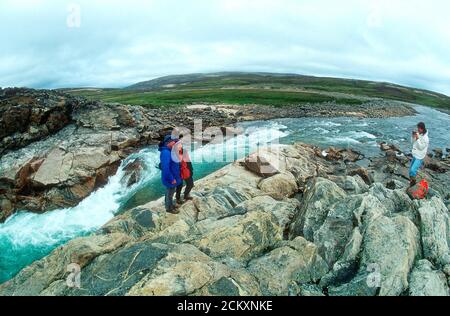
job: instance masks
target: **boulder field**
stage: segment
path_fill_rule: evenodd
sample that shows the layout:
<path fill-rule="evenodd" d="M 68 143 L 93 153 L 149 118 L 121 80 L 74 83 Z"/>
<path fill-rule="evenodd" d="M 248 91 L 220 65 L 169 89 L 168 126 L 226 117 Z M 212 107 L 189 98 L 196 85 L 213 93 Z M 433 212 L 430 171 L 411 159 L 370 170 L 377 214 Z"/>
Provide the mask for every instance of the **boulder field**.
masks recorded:
<path fill-rule="evenodd" d="M 387 154 L 370 162 L 367 168 L 359 166 L 360 155 L 350 150 L 329 149 L 326 154 L 313 146 L 300 144 L 267 148 L 234 163 L 197 182 L 193 200 L 183 204 L 178 215 L 166 214 L 162 199 L 132 209 L 116 217 L 92 235 L 73 240 L 21 271 L 16 277 L 0 286 L 0 295 L 72 296 L 80 295 L 119 296 L 189 295 L 260 296 L 401 296 L 448 296 L 450 264 L 450 220 L 447 199 L 448 187 L 438 187 L 427 200 L 413 201 L 406 193 L 407 180 L 402 175 L 404 166 L 403 156 Z M 71 273 L 67 268 L 74 264 L 80 267 L 80 288 L 69 287 L 66 282 Z M 433 182 L 440 177 L 448 179 L 448 169 L 437 172 L 431 168 L 421 172 Z M 438 162 L 443 168 L 449 164 L 443 160 Z"/>

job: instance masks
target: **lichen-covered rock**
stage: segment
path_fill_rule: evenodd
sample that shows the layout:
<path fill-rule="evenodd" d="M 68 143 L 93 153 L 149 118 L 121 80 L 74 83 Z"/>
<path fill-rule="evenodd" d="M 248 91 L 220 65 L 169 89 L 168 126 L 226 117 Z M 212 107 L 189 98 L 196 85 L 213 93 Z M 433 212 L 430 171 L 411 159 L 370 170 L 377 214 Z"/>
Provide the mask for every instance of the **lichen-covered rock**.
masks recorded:
<path fill-rule="evenodd" d="M 277 220 L 272 213 L 258 211 L 249 213 L 245 215 L 229 217 L 221 220 L 206 220 L 198 223 L 197 228 L 201 235 L 193 243 L 202 251 L 213 258 L 220 258 L 229 257 L 244 261 L 250 260 L 257 256 L 261 255 L 263 252 L 271 247 L 282 238 L 282 232 Z"/>
<path fill-rule="evenodd" d="M 405 217 L 399 216 L 392 218 L 383 216 L 371 220 L 364 235 L 363 248 L 361 256 L 361 267 L 372 269 L 378 274 L 379 280 L 378 288 L 380 288 L 379 295 L 384 296 L 397 296 L 403 293 L 408 287 L 408 276 L 420 252 L 420 248 L 419 231 L 411 221 Z"/>
<path fill-rule="evenodd" d="M 307 240 L 312 241 L 314 240 L 314 234 L 323 224 L 328 214 L 331 210 L 334 204 L 346 197 L 346 193 L 332 181 L 322 178 L 318 178 L 312 183 L 311 187 L 306 190 L 303 205 L 301 209 L 297 214 L 291 226 L 291 237 L 304 236 Z"/>
<path fill-rule="evenodd" d="M 298 192 L 298 188 L 296 180 L 294 176 L 290 173 L 281 173 L 268 178 L 263 180 L 259 183 L 258 188 L 273 198 L 277 200 L 281 200 L 292 197 Z"/>
<path fill-rule="evenodd" d="M 346 249 L 348 242 L 354 231 L 354 225 L 355 219 L 354 214 L 354 210 L 358 208 L 362 200 L 361 196 L 348 196 L 333 205 L 322 225 L 314 234 L 314 242 L 319 248 L 319 253 L 327 262 L 331 268 L 341 257 Z"/>
<path fill-rule="evenodd" d="M 358 227 L 356 227 L 353 232 L 351 237 L 348 242 L 341 257 L 339 259 L 333 266 L 331 271 L 327 275 L 322 278 L 320 282 L 320 286 L 324 288 L 331 286 L 335 286 L 349 282 L 357 273 L 359 268 L 358 263 L 358 258 L 361 248 L 363 237 Z"/>
<path fill-rule="evenodd" d="M 159 261 L 152 271 L 139 282 L 133 286 L 127 294 L 130 296 L 182 296 L 191 295 L 198 291 L 208 287 L 208 291 L 226 291 L 222 288 L 227 287 L 232 294 L 245 294 L 245 290 L 240 288 L 238 281 L 231 277 L 232 273 L 227 266 L 212 259 L 192 245 L 184 244 L 176 246 L 168 253 L 166 257 Z M 249 294 L 257 294 L 258 290 L 248 288 Z"/>
<path fill-rule="evenodd" d="M 448 260 L 449 224 L 448 210 L 439 195 L 428 201 L 412 202 L 403 189 L 379 183 L 379 172 L 373 169 L 375 182 L 369 187 L 359 175 L 347 176 L 347 168 L 355 169 L 351 156 L 346 157 L 348 166 L 341 160 L 326 161 L 313 146 L 298 144 L 294 146 L 278 146 L 267 151 L 272 155 L 277 155 L 282 167 L 277 174 L 264 177 L 248 170 L 243 160 L 236 162 L 196 182 L 192 200 L 179 207 L 179 214 L 166 214 L 163 198 L 124 212 L 113 219 L 93 235 L 72 241 L 22 271 L 12 280 L 0 286 L 0 295 L 180 295 L 243 296 L 276 295 L 329 296 L 420 295 L 445 295 L 448 291 L 449 264 Z M 26 167 L 19 163 L 17 169 L 9 156 L 10 169 L 4 172 L 3 184 L 13 185 L 26 183 L 35 176 L 46 162 L 29 156 L 16 159 L 26 159 Z M 72 263 L 80 264 L 81 272 L 81 289 L 73 288 L 67 286 L 67 266 Z M 83 158 L 75 164 L 81 173 L 95 168 L 97 158 L 91 159 L 82 150 Z M 104 117 L 100 125 L 114 125 L 120 120 L 118 114 Z M 124 111 L 123 121 L 132 126 L 139 123 L 133 119 L 135 113 Z M 48 184 L 68 171 L 63 169 L 47 174 Z M 69 154 L 60 148 L 53 153 L 55 161 Z M 51 187 L 46 194 L 53 194 L 55 199 L 63 199 L 59 190 Z M 82 116 L 83 125 L 97 124 L 87 116 Z M 6 199 L 0 197 L 2 207 L 11 208 Z M 352 152 L 336 151 L 343 157 Z M 36 197 L 26 203 L 40 203 Z M 87 134 L 84 143 L 92 145 Z M 83 184 L 77 182 L 70 190 Z M 425 256 L 430 262 L 421 260 Z"/>
<path fill-rule="evenodd" d="M 380 201 L 389 214 L 403 213 L 412 212 L 416 212 L 416 207 L 413 201 L 409 197 L 405 191 L 400 189 L 398 190 L 391 190 L 387 188 L 380 183 L 376 183 L 370 187 L 369 193 Z"/>
<path fill-rule="evenodd" d="M 249 171 L 253 172 L 259 176 L 266 177 L 270 177 L 275 175 L 285 170 L 286 168 L 286 162 L 281 158 L 285 158 L 281 154 L 279 150 L 275 149 L 270 149 L 266 150 L 262 150 L 259 152 L 249 155 L 245 160 L 245 166 Z"/>
<path fill-rule="evenodd" d="M 315 149 L 311 146 L 298 144 L 298 145 L 291 146 L 283 148 L 282 153 L 286 158 L 286 170 L 290 172 L 296 179 L 300 190 L 303 190 L 307 182 L 314 177 L 318 176 L 319 172 L 326 170 L 325 162 L 319 160 L 315 158 Z"/>
<path fill-rule="evenodd" d="M 330 267 L 332 267 L 342 254 L 344 252 L 347 242 L 351 235 L 353 230 L 353 226 L 352 222 L 344 219 L 334 218 L 327 218 L 324 223 L 321 227 L 314 235 L 314 243 L 319 246 L 319 251 L 322 256 Z"/>
<path fill-rule="evenodd" d="M 332 181 L 338 185 L 338 186 L 349 194 L 361 194 L 365 193 L 369 191 L 369 187 L 360 176 L 356 175 L 357 176 L 328 176 L 328 179 Z"/>
<path fill-rule="evenodd" d="M 370 172 L 370 171 L 365 168 L 360 168 L 362 167 L 351 170 L 350 169 L 349 175 L 352 176 L 359 176 L 367 185 L 371 185 L 373 182 L 373 178 Z"/>
<path fill-rule="evenodd" d="M 164 213 L 160 213 L 147 206 L 140 206 L 114 218 L 100 229 L 100 232 L 104 234 L 119 233 L 123 233 L 133 237 L 138 238 L 160 231 L 163 227 L 165 221 L 168 216 Z"/>
<path fill-rule="evenodd" d="M 262 196 L 258 196 L 254 198 L 244 202 L 237 206 L 234 211 L 237 214 L 244 214 L 250 212 L 257 211 L 272 212 L 278 220 L 278 224 L 279 224 L 283 231 L 287 230 L 294 216 L 299 209 L 301 204 L 299 200 L 295 199 L 290 199 L 283 201 L 278 201 L 269 196 L 264 195 Z"/>
<path fill-rule="evenodd" d="M 408 287 L 408 276 L 415 262 L 421 255 L 419 232 L 415 225 L 406 217 L 397 215 L 391 218 L 384 215 L 386 211 L 369 210 L 375 204 L 364 202 L 361 207 L 369 209 L 361 212 L 364 223 L 354 230 L 351 238 L 346 246 L 344 253 L 334 265 L 332 271 L 321 280 L 320 285 L 328 288 L 329 294 L 333 296 L 347 295 L 356 296 L 362 295 L 367 296 L 379 295 L 384 296 L 394 296 L 401 295 Z M 372 197 L 368 201 L 380 201 Z"/>
<path fill-rule="evenodd" d="M 426 260 L 423 260 L 418 262 L 416 266 L 410 275 L 410 279 L 409 296 L 450 296 L 449 289 L 447 283 L 447 279 L 444 273 L 435 270 L 430 262 Z"/>
<path fill-rule="evenodd" d="M 123 296 L 137 283 L 146 275 L 155 269 L 161 260 L 166 257 L 172 246 L 161 244 L 157 244 L 147 241 L 143 242 L 137 242 L 121 248 L 113 252 L 107 256 L 99 256 L 90 264 L 81 271 L 81 289 L 72 289 L 65 295 L 88 296 Z"/>
<path fill-rule="evenodd" d="M 314 284 L 305 284 L 307 285 L 303 285 L 299 286 L 299 291 L 298 295 L 300 296 L 307 297 L 322 297 L 326 296 L 323 293 L 323 289 L 318 286 Z"/>
<path fill-rule="evenodd" d="M 259 280 L 263 295 L 274 296 L 285 296 L 289 294 L 289 289 L 291 284 L 304 284 L 318 281 L 324 275 L 328 272 L 328 267 L 324 260 L 319 256 L 317 247 L 303 238 L 299 237 L 283 246 L 270 252 L 264 256 L 251 261 L 248 266 L 248 270 Z"/>
<path fill-rule="evenodd" d="M 443 266 L 450 263 L 450 255 L 449 251 L 450 237 L 450 225 L 449 212 L 440 198 L 434 198 L 430 201 L 422 202 L 421 206 L 419 210 L 421 222 L 420 226 L 424 253 L 425 257 L 433 263 L 439 266 Z"/>
<path fill-rule="evenodd" d="M 223 277 L 218 280 L 206 285 L 201 289 L 192 294 L 198 296 L 224 296 L 228 297 L 233 296 L 261 296 L 262 294 L 259 284 L 256 278 L 244 269 L 229 268 L 229 277 Z"/>
<path fill-rule="evenodd" d="M 35 296 L 39 295 L 49 287 L 53 283 L 59 280 L 64 280 L 69 274 L 67 270 L 69 265 L 76 264 L 81 268 L 83 268 L 96 258 L 102 255 L 110 253 L 126 244 L 131 239 L 127 235 L 121 234 L 110 234 L 108 235 L 97 235 L 73 240 L 64 246 L 58 248 L 48 256 L 41 260 L 37 261 L 23 270 L 12 280 L 0 286 L 0 296 L 8 295 L 9 296 Z"/>
<path fill-rule="evenodd" d="M 217 187 L 203 196 L 199 196 L 194 199 L 194 204 L 198 211 L 198 220 L 203 220 L 209 218 L 222 218 L 235 215 L 243 215 L 235 208 L 240 204 L 252 198 L 254 195 L 244 190 L 240 190 L 239 185 L 235 183 L 228 186 L 223 186 Z"/>
<path fill-rule="evenodd" d="M 329 297 L 330 296 L 376 296 L 378 289 L 376 285 L 377 281 L 377 277 L 366 271 L 359 274 L 351 280 L 351 282 L 338 286 L 331 286 L 327 289 Z"/>

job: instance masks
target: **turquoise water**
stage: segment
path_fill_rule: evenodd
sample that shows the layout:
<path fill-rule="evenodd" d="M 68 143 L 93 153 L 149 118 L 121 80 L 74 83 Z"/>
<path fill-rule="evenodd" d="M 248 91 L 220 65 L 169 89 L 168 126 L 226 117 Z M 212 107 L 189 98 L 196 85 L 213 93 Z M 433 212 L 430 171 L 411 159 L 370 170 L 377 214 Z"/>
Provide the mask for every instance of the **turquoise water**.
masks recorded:
<path fill-rule="evenodd" d="M 105 187 L 95 192 L 76 207 L 39 214 L 20 212 L 0 225 L 0 283 L 12 278 L 21 269 L 48 254 L 54 249 L 72 239 L 92 233 L 122 211 L 158 198 L 163 194 L 164 190 L 160 184 L 160 174 L 157 168 L 159 154 L 156 147 L 149 147 L 125 160 L 118 172 Z M 419 121 L 424 121 L 429 125 L 432 148 L 450 148 L 450 116 L 446 114 L 424 107 L 417 107 L 419 114 L 413 117 L 382 119 L 330 118 L 319 119 L 315 118 L 285 119 L 261 122 L 251 122 L 240 124 L 245 130 L 245 134 L 241 135 L 222 144 L 212 144 L 199 148 L 193 148 L 191 155 L 194 161 L 195 178 L 199 179 L 221 168 L 236 159 L 241 158 L 254 151 L 260 146 L 277 143 L 288 144 L 299 141 L 324 147 L 333 146 L 354 148 L 369 156 L 380 154 L 377 143 L 383 141 L 396 144 L 408 153 L 411 132 Z M 128 189 L 125 185 L 123 167 L 136 159 L 140 159 L 144 162 L 146 171 L 141 181 Z"/>

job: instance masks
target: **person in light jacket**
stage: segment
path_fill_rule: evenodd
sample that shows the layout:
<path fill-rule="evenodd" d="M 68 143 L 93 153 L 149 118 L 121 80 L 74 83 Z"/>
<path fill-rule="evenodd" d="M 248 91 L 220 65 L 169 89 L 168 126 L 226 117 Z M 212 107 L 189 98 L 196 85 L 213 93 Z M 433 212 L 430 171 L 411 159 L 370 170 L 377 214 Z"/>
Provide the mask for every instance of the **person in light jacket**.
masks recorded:
<path fill-rule="evenodd" d="M 413 159 L 409 170 L 410 182 L 411 187 L 417 184 L 417 174 L 424 162 L 424 159 L 427 157 L 429 145 L 429 141 L 428 132 L 425 123 L 422 122 L 417 125 L 418 131 L 414 131 L 412 139 L 413 145 L 412 156 L 413 154 Z"/>

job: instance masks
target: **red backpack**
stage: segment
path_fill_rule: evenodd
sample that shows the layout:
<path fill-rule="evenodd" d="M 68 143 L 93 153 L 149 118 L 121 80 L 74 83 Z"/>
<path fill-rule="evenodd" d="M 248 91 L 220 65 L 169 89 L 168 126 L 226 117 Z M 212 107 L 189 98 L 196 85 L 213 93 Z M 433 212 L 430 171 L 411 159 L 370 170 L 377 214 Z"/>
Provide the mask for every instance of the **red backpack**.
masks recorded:
<path fill-rule="evenodd" d="M 190 158 L 187 152 L 185 153 L 182 146 L 180 146 L 179 155 L 180 162 L 181 176 L 182 180 L 186 180 L 192 177 L 191 172 L 188 166 L 187 160 L 191 161 L 190 160 Z"/>
<path fill-rule="evenodd" d="M 191 173 L 188 167 L 188 165 L 186 161 L 182 160 L 181 165 L 181 178 L 184 180 L 186 180 L 190 178 L 191 177 Z"/>
<path fill-rule="evenodd" d="M 422 180 L 422 181 L 409 189 L 408 188 L 408 192 L 411 198 L 413 199 L 420 200 L 425 199 L 429 191 L 429 185 L 427 181 L 426 180 Z"/>

